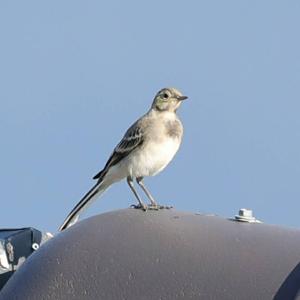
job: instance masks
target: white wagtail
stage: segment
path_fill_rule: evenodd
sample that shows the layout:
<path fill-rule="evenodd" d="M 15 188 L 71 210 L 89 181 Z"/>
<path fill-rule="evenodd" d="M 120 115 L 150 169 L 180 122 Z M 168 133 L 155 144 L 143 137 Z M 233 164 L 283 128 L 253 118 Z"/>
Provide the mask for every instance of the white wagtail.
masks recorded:
<path fill-rule="evenodd" d="M 150 109 L 147 113 L 135 122 L 127 131 L 121 141 L 116 147 L 111 155 L 102 171 L 92 178 L 98 181 L 85 196 L 78 203 L 69 214 L 59 229 L 60 231 L 65 229 L 76 222 L 81 211 L 89 204 L 99 196 L 110 186 L 116 182 L 126 178 L 129 186 L 137 199 L 139 204 L 134 207 L 146 210 L 149 208 L 154 209 L 164 208 L 158 205 L 144 184 L 142 179 L 146 176 L 153 176 L 157 174 L 165 168 L 173 158 L 180 146 L 183 133 L 183 127 L 179 119 L 175 113 L 183 100 L 188 98 L 182 95 L 176 88 L 164 88 L 157 93 Z M 150 201 L 150 205 L 145 205 L 135 189 L 133 183 L 134 178 L 144 192 Z"/>

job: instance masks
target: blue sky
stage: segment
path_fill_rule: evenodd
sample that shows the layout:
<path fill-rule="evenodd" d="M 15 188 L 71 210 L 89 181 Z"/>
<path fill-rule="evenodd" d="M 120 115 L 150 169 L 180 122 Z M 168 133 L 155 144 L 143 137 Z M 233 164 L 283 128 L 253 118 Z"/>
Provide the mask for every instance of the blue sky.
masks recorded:
<path fill-rule="evenodd" d="M 71 1 L 0 1 L 0 105 L 0 121 L 1 153 L 0 158 L 1 216 L 0 227 L 13 227 L 30 226 L 54 232 L 71 209 L 94 182 L 90 179 L 102 168 L 111 152 L 126 130 L 139 116 L 147 111 L 157 90 L 166 86 L 174 86 L 190 97 L 178 111 L 186 129 L 182 146 L 174 161 L 158 176 L 146 179 L 146 184 L 159 202 L 173 205 L 180 210 L 217 214 L 226 217 L 233 217 L 241 207 L 252 208 L 256 217 L 267 223 L 299 227 L 300 193 L 300 42 L 299 38 L 300 18 L 300 3 L 296 1 Z M 125 182 L 120 182 L 107 191 L 102 198 L 89 209 L 85 216 L 130 206 L 135 200 Z"/>

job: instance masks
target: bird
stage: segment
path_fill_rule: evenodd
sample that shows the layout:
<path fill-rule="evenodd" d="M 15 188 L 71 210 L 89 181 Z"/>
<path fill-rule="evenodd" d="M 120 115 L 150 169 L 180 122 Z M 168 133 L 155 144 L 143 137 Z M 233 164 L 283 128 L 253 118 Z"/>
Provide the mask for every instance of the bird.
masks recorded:
<path fill-rule="evenodd" d="M 59 231 L 64 230 L 77 222 L 81 212 L 113 184 L 125 178 L 138 203 L 133 207 L 146 211 L 149 209 L 153 209 L 157 210 L 170 207 L 157 204 L 153 197 L 143 182 L 144 177 L 155 176 L 165 168 L 171 161 L 181 145 L 183 133 L 183 126 L 176 113 L 183 100 L 188 99 L 177 88 L 162 88 L 155 96 L 149 111 L 136 121 L 127 131 L 119 143 L 114 149 L 103 169 L 92 178 L 98 181 L 83 197 L 71 211 L 59 228 Z M 134 179 L 150 201 L 149 206 L 144 203 L 134 187 Z"/>

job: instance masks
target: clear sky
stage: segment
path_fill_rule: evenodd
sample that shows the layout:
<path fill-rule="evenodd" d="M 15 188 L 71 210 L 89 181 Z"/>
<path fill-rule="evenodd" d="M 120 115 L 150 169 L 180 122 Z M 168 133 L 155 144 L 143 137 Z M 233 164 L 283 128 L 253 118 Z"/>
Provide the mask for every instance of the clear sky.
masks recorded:
<path fill-rule="evenodd" d="M 0 166 L 1 210 L 0 227 L 13 227 L 30 226 L 54 232 L 74 205 L 94 183 L 91 178 L 102 168 L 111 152 L 129 126 L 141 115 L 147 111 L 155 93 L 162 87 L 174 86 L 190 97 L 181 107 L 179 113 L 186 129 L 182 146 L 174 161 L 158 176 L 146 179 L 146 184 L 159 202 L 173 205 L 180 210 L 217 214 L 226 217 L 233 217 L 241 207 L 251 208 L 257 218 L 267 223 L 300 227 L 300 41 L 299 37 L 300 19 L 300 1 L 153 1 L 0 1 Z M 89 210 L 85 216 L 125 207 L 136 202 L 125 181 L 112 186 Z"/>

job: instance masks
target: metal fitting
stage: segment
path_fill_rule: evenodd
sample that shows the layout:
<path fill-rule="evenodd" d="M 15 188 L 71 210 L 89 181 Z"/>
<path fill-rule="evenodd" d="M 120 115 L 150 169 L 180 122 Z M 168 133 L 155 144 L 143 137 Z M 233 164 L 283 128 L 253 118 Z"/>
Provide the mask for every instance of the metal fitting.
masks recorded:
<path fill-rule="evenodd" d="M 252 210 L 243 208 L 241 210 L 240 208 L 238 215 L 235 216 L 235 220 L 240 222 L 257 223 L 261 223 L 261 221 L 257 220 L 253 215 L 253 214 Z"/>
<path fill-rule="evenodd" d="M 32 244 L 32 248 L 34 251 L 38 250 L 39 246 L 39 244 L 35 243 Z"/>

